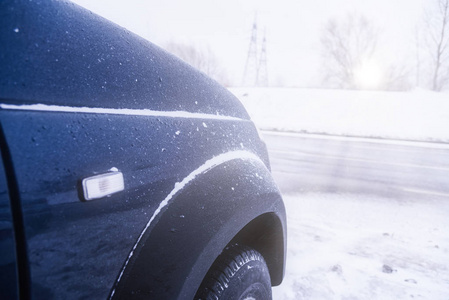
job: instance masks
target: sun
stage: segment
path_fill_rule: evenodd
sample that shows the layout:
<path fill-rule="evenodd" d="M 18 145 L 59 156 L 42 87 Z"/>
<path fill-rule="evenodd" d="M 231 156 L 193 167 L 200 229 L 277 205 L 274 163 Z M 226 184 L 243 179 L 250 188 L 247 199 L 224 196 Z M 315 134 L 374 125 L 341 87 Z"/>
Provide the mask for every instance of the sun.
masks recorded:
<path fill-rule="evenodd" d="M 360 67 L 356 69 L 354 73 L 355 81 L 358 87 L 362 89 L 379 89 L 383 78 L 382 68 L 381 70 L 380 66 L 375 61 L 371 60 L 370 61 L 366 61 L 360 65 Z"/>

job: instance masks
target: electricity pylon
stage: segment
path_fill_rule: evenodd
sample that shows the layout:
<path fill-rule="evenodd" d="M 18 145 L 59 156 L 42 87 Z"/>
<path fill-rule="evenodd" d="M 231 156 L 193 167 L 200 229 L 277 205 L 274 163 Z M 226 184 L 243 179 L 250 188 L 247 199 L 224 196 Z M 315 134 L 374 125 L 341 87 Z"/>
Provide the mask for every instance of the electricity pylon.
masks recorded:
<path fill-rule="evenodd" d="M 268 86 L 267 56 L 266 53 L 266 37 L 265 32 L 261 43 L 260 54 L 259 51 L 258 32 L 257 19 L 257 15 L 256 15 L 252 28 L 251 36 L 245 68 L 244 72 L 243 81 L 243 86 Z"/>
<path fill-rule="evenodd" d="M 258 69 L 257 73 L 258 77 L 256 84 L 258 86 L 268 87 L 268 76 L 267 63 L 266 42 L 266 34 L 264 31 L 264 36 L 262 42 L 261 50 L 258 65 Z"/>
<path fill-rule="evenodd" d="M 258 77 L 258 68 L 257 49 L 258 51 L 257 42 L 257 27 L 256 16 L 253 24 L 250 42 L 248 50 L 247 60 L 246 61 L 243 79 L 243 86 L 253 86 L 257 85 Z"/>

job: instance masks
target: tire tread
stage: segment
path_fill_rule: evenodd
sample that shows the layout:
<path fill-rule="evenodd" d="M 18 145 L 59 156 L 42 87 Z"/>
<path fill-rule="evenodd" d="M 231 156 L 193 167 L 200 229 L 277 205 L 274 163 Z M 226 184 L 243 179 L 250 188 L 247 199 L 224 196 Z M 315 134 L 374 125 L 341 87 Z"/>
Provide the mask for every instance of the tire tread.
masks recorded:
<path fill-rule="evenodd" d="M 252 261 L 259 261 L 266 265 L 263 255 L 249 247 L 241 245 L 233 245 L 227 247 L 212 266 L 196 295 L 195 299 L 218 300 L 227 288 L 232 279 L 244 265 Z"/>

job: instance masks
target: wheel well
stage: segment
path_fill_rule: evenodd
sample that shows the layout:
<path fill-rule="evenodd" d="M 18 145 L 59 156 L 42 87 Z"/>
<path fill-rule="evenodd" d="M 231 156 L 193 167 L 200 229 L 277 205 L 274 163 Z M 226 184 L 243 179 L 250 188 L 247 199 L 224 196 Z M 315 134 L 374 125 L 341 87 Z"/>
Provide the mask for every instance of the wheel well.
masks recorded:
<path fill-rule="evenodd" d="M 256 250 L 261 253 L 265 260 L 269 269 L 271 280 L 271 284 L 274 286 L 281 284 L 284 272 L 285 257 L 284 256 L 285 251 L 284 234 L 282 224 L 278 216 L 273 213 L 266 213 L 256 218 L 246 225 L 232 240 L 229 245 L 235 244 L 246 245 Z"/>

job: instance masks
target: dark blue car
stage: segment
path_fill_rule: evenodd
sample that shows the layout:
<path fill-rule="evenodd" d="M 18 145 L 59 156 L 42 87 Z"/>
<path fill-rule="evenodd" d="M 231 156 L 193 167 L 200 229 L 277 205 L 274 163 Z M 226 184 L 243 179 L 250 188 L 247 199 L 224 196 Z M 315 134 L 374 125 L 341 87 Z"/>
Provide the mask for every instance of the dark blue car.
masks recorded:
<path fill-rule="evenodd" d="M 285 266 L 286 232 L 285 210 L 280 193 L 271 176 L 266 148 L 244 108 L 234 96 L 215 82 L 149 42 L 110 22 L 70 2 L 44 0 L 22 1 L 2 0 L 0 4 L 0 256 L 0 299 L 271 299 L 271 286 L 281 284 Z"/>

